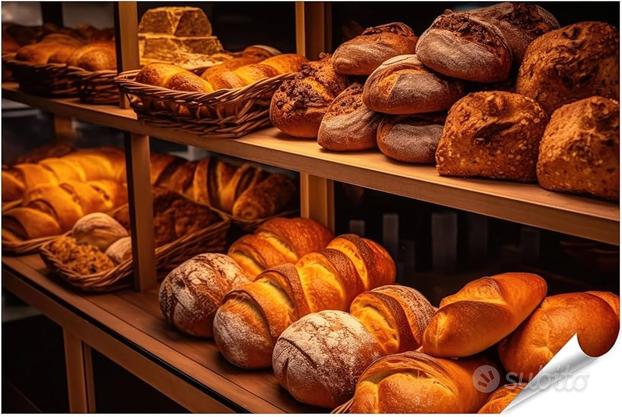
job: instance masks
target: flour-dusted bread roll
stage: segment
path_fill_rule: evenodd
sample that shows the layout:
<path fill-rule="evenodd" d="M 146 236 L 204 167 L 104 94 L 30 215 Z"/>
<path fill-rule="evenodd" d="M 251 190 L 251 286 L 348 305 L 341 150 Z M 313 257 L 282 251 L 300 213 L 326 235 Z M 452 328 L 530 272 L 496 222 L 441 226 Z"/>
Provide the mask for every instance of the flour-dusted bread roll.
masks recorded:
<path fill-rule="evenodd" d="M 576 100 L 593 96 L 599 96 L 619 100 L 619 37 L 617 29 L 603 22 L 580 22 L 547 33 L 534 40 L 528 47 L 519 70 L 516 92 L 534 99 L 550 114 L 558 107 Z"/>
<path fill-rule="evenodd" d="M 319 145 L 328 150 L 335 151 L 358 151 L 376 148 L 376 131 L 381 117 L 363 104 L 363 86 L 358 83 L 353 83 L 336 97 L 329 107 L 321 122 L 317 138 Z"/>
<path fill-rule="evenodd" d="M 448 11 L 437 18 L 425 32 L 420 36 L 416 49 L 416 53 L 420 61 L 427 67 L 446 76 L 471 81 L 485 83 L 501 82 L 509 77 L 512 64 L 512 52 L 500 29 L 493 24 L 477 16 L 467 13 L 456 13 Z"/>
<path fill-rule="evenodd" d="M 101 213 L 91 213 L 79 219 L 74 225 L 71 231 L 71 235 L 79 243 L 87 243 L 96 247 L 105 252 L 110 245 L 121 238 L 128 236 L 128 231 L 116 220 L 107 214 Z"/>
<path fill-rule="evenodd" d="M 492 364 L 481 357 L 459 360 L 436 358 L 415 350 L 402 353 L 386 356 L 373 363 L 359 378 L 352 401 L 350 414 L 385 413 L 474 413 L 482 407 L 487 400 L 488 394 L 477 388 L 474 382 L 474 374 L 478 368 L 483 366 L 494 373 Z"/>
<path fill-rule="evenodd" d="M 354 316 L 341 311 L 327 310 L 321 312 L 308 314 L 288 327 L 277 340 L 272 357 L 273 370 L 278 381 L 295 399 L 306 404 L 329 408 L 333 408 L 349 399 L 352 395 L 358 378 L 365 368 L 381 355 L 382 351 L 374 338 Z"/>
<path fill-rule="evenodd" d="M 500 91 L 470 93 L 453 105 L 448 114 L 442 135 L 436 151 L 437 172 L 441 175 L 469 177 L 483 177 L 528 182 L 535 181 L 539 145 L 548 120 L 547 113 L 532 99 L 518 94 Z"/>
<path fill-rule="evenodd" d="M 205 337 L 211 337 L 214 314 L 227 292 L 247 282 L 247 278 L 233 259 L 223 254 L 211 253 L 204 253 L 196 256 L 183 263 L 169 273 L 162 282 L 159 294 L 160 306 L 163 317 L 177 329 L 192 336 Z"/>
<path fill-rule="evenodd" d="M 332 58 L 333 66 L 338 73 L 348 75 L 369 75 L 384 61 L 398 55 L 414 53 L 417 42 L 417 38 L 411 28 L 402 22 L 395 22 L 365 29 L 359 36 L 345 42 L 336 49 Z"/>
<path fill-rule="evenodd" d="M 441 301 L 439 309 L 431 320 L 424 333 L 422 346 L 424 352 L 439 357 L 465 357 L 481 352 L 497 343 L 510 334 L 533 312 L 546 296 L 547 285 L 544 279 L 535 274 L 514 272 L 500 274 L 471 281 L 456 293 L 445 298 Z"/>
<path fill-rule="evenodd" d="M 389 158 L 404 162 L 422 164 L 435 164 L 435 156 L 437 147 L 443 131 L 445 117 L 441 114 L 434 114 L 426 115 L 422 114 L 413 116 L 396 116 L 383 118 L 378 127 L 376 141 L 381 152 Z"/>
<path fill-rule="evenodd" d="M 620 133 L 619 114 L 619 105 L 617 101 L 601 97 L 590 97 L 559 107 L 553 114 L 541 140 L 537 168 L 538 183 L 547 190 L 587 194 L 611 200 L 619 200 L 619 137 Z"/>
<path fill-rule="evenodd" d="M 522 383 L 514 383 L 512 384 L 508 384 L 500 387 L 491 394 L 487 402 L 477 413 L 497 414 L 501 413 L 518 395 L 525 388 L 526 384 Z"/>
<path fill-rule="evenodd" d="M 126 260 L 130 259 L 132 256 L 132 247 L 131 236 L 126 236 L 128 237 L 123 237 L 117 240 L 113 243 L 106 249 L 105 253 L 115 264 L 119 264 Z"/>
<path fill-rule="evenodd" d="M 464 95 L 464 86 L 462 81 L 445 77 L 435 73 L 425 67 L 415 55 L 400 55 L 389 59 L 381 64 L 369 77 L 365 83 L 363 95 L 363 101 L 369 109 L 382 113 L 401 115 L 407 115 L 434 112 L 446 110 L 456 101 Z"/>
<path fill-rule="evenodd" d="M 619 332 L 619 297 L 611 293 L 601 292 L 566 293 L 547 297 L 536 311 L 507 339 L 499 345 L 499 355 L 502 363 L 508 372 L 516 373 L 525 381 L 531 380 L 576 333 L 579 344 L 585 353 L 590 356 L 600 356 L 606 353 L 614 344 Z"/>

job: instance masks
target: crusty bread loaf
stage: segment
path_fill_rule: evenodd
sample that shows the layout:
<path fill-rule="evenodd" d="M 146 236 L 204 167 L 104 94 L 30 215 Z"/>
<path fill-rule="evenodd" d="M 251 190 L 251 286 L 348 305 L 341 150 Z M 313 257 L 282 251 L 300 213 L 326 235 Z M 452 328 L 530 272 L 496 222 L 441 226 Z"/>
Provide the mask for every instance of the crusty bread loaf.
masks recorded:
<path fill-rule="evenodd" d="M 619 100 L 619 39 L 618 30 L 604 22 L 580 22 L 547 33 L 534 40 L 528 47 L 517 78 L 517 92 L 535 99 L 550 114 L 558 107 L 576 100 L 596 95 Z"/>
<path fill-rule="evenodd" d="M 107 256 L 116 264 L 119 264 L 131 258 L 132 256 L 132 244 L 130 235 L 119 239 L 114 242 L 106 249 L 105 254 Z"/>
<path fill-rule="evenodd" d="M 341 311 L 327 310 L 315 313 L 308 314 L 291 325 L 280 335 L 275 345 L 272 360 L 274 374 L 281 385 L 297 400 L 303 403 L 328 408 L 333 408 L 349 399 L 352 395 L 358 378 L 368 365 L 381 356 L 382 351 L 374 338 L 356 318 L 349 314 Z"/>
<path fill-rule="evenodd" d="M 358 414 L 375 413 L 474 413 L 483 406 L 489 395 L 474 385 L 474 373 L 479 366 L 492 365 L 481 357 L 461 360 L 455 360 L 436 358 L 420 352 L 409 351 L 404 353 L 386 356 L 378 360 L 365 370 L 358 382 L 349 412 Z"/>
<path fill-rule="evenodd" d="M 475 176 L 529 182 L 536 180 L 536 166 L 540 141 L 548 120 L 546 113 L 534 100 L 518 94 L 500 91 L 470 93 L 453 105 L 450 110 L 436 152 L 437 171 L 442 175 L 470 177 Z"/>
<path fill-rule="evenodd" d="M 435 19 L 429 28 L 420 36 L 416 49 L 416 53 L 420 61 L 429 68 L 443 75 L 460 79 L 484 83 L 499 82 L 508 78 L 512 65 L 512 52 L 500 29 L 494 25 L 474 15 L 467 13 L 456 13 L 448 11 Z"/>
<path fill-rule="evenodd" d="M 439 357 L 464 357 L 479 353 L 492 346 L 513 332 L 534 310 L 546 296 L 547 288 L 546 282 L 538 275 L 526 273 L 505 273 L 471 281 L 456 293 L 443 299 L 437 312 L 431 320 L 423 336 L 423 352 Z"/>
<path fill-rule="evenodd" d="M 345 42 L 336 49 L 332 58 L 333 66 L 338 73 L 348 75 L 369 75 L 384 61 L 398 55 L 415 53 L 417 38 L 409 26 L 400 22 L 395 22 L 367 28 L 357 37 Z"/>
<path fill-rule="evenodd" d="M 205 80 L 191 72 L 175 65 L 163 63 L 153 63 L 145 66 L 140 70 L 136 76 L 136 81 L 140 83 L 152 85 L 176 90 L 201 92 L 208 93 L 213 90 L 210 84 Z"/>
<path fill-rule="evenodd" d="M 479 409 L 478 413 L 499 414 L 514 400 L 526 385 L 523 383 L 515 383 L 513 384 L 508 384 L 500 387 L 491 394 L 486 404 Z"/>
<path fill-rule="evenodd" d="M 400 116 L 383 118 L 378 126 L 376 140 L 378 146 L 381 152 L 389 158 L 404 162 L 423 164 L 434 164 L 436 150 L 443 131 L 444 117 L 441 113 L 431 115 L 418 115 L 410 117 Z"/>
<path fill-rule="evenodd" d="M 620 109 L 617 101 L 601 97 L 590 97 L 559 107 L 553 114 L 541 140 L 537 168 L 537 174 L 539 185 L 548 190 L 590 194 L 599 197 L 615 201 L 619 200 L 619 140 L 620 130 L 619 115 Z"/>
<path fill-rule="evenodd" d="M 94 42 L 78 48 L 69 57 L 67 61 L 68 65 L 82 68 L 89 71 L 113 70 L 116 69 L 116 53 L 114 44 L 111 42 Z"/>
<path fill-rule="evenodd" d="M 55 37 L 50 36 L 37 43 L 24 46 L 17 50 L 15 60 L 26 61 L 35 64 L 60 63 L 65 63 L 69 57 L 81 44 L 80 40 L 64 35 L 59 35 Z"/>
<path fill-rule="evenodd" d="M 547 297 L 536 311 L 507 339 L 499 345 L 499 356 L 506 370 L 520 376 L 525 381 L 530 381 L 575 334 L 583 351 L 590 356 L 599 356 L 605 354 L 614 344 L 619 331 L 619 316 L 616 311 L 609 303 L 615 297 L 619 308 L 619 298 L 611 293 L 604 296 L 598 292 L 590 293 L 566 293 Z"/>
<path fill-rule="evenodd" d="M 321 122 L 317 137 L 318 144 L 327 150 L 336 151 L 358 151 L 376 148 L 376 131 L 381 117 L 367 108 L 363 103 L 363 86 L 358 83 L 353 83 L 336 97 L 329 107 Z"/>
<path fill-rule="evenodd" d="M 334 236 L 327 228 L 312 219 L 304 218 L 283 218 L 277 217 L 264 222 L 256 229 L 255 233 L 243 236 L 232 244 L 228 251 L 228 255 L 238 263 L 247 276 L 253 279 L 266 269 L 285 263 L 294 263 L 301 257 L 309 252 L 318 251 L 324 248 Z"/>
<path fill-rule="evenodd" d="M 392 283 L 395 278 L 395 264 L 386 251 L 378 244 L 354 235 L 342 235 L 332 240 L 324 251 L 307 253 L 294 264 L 285 264 L 264 271 L 255 281 L 229 293 L 214 317 L 214 339 L 219 350 L 230 363 L 243 368 L 260 368 L 270 366 L 274 344 L 281 333 L 295 320 L 309 313 L 330 309 L 346 311 L 354 297 L 365 290 Z"/>
<path fill-rule="evenodd" d="M 292 179 L 283 174 L 273 173 L 249 187 L 236 198 L 230 211 L 234 217 L 245 220 L 252 220 L 265 218 L 276 213 L 282 212 L 292 200 L 296 192 L 296 187 Z"/>
<path fill-rule="evenodd" d="M 121 238 L 128 236 L 128 232 L 120 223 L 110 216 L 104 213 L 98 212 L 85 215 L 75 222 L 71 230 L 71 235 L 79 244 L 84 243 L 89 244 L 105 252 L 110 245 Z"/>
<path fill-rule="evenodd" d="M 419 60 L 415 54 L 396 56 L 382 63 L 367 79 L 363 95 L 363 101 L 369 109 L 382 113 L 407 115 L 419 113 L 426 113 L 446 110 L 456 101 L 464 95 L 464 86 L 460 80 L 446 78 L 435 73 L 426 68 Z"/>
<path fill-rule="evenodd" d="M 413 288 L 399 285 L 386 285 L 363 293 L 356 297 L 350 306 L 350 313 L 360 321 L 375 338 L 384 355 L 418 349 L 421 344 L 424 331 L 436 310 L 423 295 Z"/>
<path fill-rule="evenodd" d="M 178 330 L 191 335 L 201 337 L 211 337 L 214 313 L 221 303 L 225 294 L 231 290 L 249 281 L 235 261 L 226 255 L 214 253 L 205 253 L 196 256 L 183 263 L 169 273 L 161 284 L 159 294 L 161 312 L 164 318 Z"/>
<path fill-rule="evenodd" d="M 138 33 L 155 33 L 179 36 L 207 36 L 212 34 L 211 24 L 203 10 L 197 7 L 158 7 L 147 10 L 141 18 L 138 29 Z"/>

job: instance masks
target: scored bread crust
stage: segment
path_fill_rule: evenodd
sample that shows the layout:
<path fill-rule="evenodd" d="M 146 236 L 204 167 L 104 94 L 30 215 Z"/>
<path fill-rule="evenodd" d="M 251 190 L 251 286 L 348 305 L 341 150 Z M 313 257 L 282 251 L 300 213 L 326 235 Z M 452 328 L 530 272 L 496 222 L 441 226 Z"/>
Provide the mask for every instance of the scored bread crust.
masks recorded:
<path fill-rule="evenodd" d="M 413 117 L 401 116 L 385 117 L 380 123 L 377 130 L 377 143 L 380 150 L 387 157 L 404 162 L 423 164 L 435 164 L 435 156 L 437 147 L 443 131 L 444 117 L 438 117 L 427 115 L 418 115 Z"/>

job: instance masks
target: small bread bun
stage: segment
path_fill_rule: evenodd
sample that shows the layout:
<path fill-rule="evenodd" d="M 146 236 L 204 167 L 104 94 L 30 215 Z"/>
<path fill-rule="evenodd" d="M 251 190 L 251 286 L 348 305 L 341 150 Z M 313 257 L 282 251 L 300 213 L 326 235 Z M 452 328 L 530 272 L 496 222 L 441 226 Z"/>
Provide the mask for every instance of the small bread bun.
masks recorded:
<path fill-rule="evenodd" d="M 411 117 L 386 117 L 381 121 L 377 130 L 377 144 L 382 153 L 388 157 L 399 161 L 420 164 L 429 164 L 433 165 L 435 162 L 435 153 L 443 131 L 444 116 L 440 114 L 435 115 L 419 115 Z"/>
<path fill-rule="evenodd" d="M 71 235 L 76 239 L 77 243 L 86 243 L 94 246 L 105 252 L 112 243 L 123 237 L 128 236 L 128 232 L 117 220 L 106 214 L 97 212 L 89 214 L 79 219 L 74 225 L 71 231 Z"/>
<path fill-rule="evenodd" d="M 109 246 L 105 253 L 115 264 L 119 264 L 128 259 L 132 258 L 132 246 L 131 237 L 127 236 L 117 240 Z"/>

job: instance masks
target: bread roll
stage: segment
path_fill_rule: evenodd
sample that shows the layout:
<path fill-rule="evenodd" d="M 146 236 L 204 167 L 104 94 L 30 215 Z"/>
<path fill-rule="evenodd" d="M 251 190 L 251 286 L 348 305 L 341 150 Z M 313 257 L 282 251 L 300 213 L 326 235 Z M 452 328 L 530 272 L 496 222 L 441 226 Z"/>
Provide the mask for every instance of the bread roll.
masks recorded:
<path fill-rule="evenodd" d="M 47 213 L 55 218 L 63 232 L 72 228 L 76 221 L 86 214 L 79 203 L 72 198 L 72 195 L 56 185 L 40 185 L 26 192 L 22 205 L 28 207 Z"/>
<path fill-rule="evenodd" d="M 110 245 L 121 238 L 128 236 L 128 232 L 118 221 L 106 214 L 102 213 L 92 213 L 86 215 L 78 220 L 73 226 L 71 232 L 71 236 L 79 243 L 86 243 L 94 246 L 105 252 Z"/>
<path fill-rule="evenodd" d="M 508 384 L 500 387 L 491 394 L 487 402 L 477 413 L 499 414 L 514 400 L 526 385 L 523 383 L 517 383 L 515 384 Z"/>
<path fill-rule="evenodd" d="M 389 158 L 404 162 L 423 164 L 435 164 L 435 153 L 443 131 L 444 116 L 440 115 L 418 115 L 411 117 L 386 117 L 382 119 L 378 127 L 376 141 L 381 152 Z"/>
<path fill-rule="evenodd" d="M 250 186 L 236 198 L 231 209 L 233 216 L 240 219 L 249 220 L 261 219 L 275 214 L 280 213 L 290 206 L 293 198 L 296 192 L 296 186 L 292 180 L 287 176 L 283 174 L 269 174 L 266 178 Z"/>
<path fill-rule="evenodd" d="M 442 175 L 449 175 L 467 177 L 483 177 L 528 182 L 536 180 L 536 167 L 539 146 L 548 118 L 543 109 L 533 100 L 518 94 L 498 91 L 472 93 L 459 100 L 450 110 L 436 152 L 437 171 Z"/>
<path fill-rule="evenodd" d="M 619 137 L 620 133 L 619 114 L 620 109 L 617 101 L 601 97 L 590 97 L 563 106 L 555 110 L 545 131 L 540 146 L 537 167 L 538 183 L 547 190 L 590 194 L 597 197 L 615 201 L 619 200 Z"/>
<path fill-rule="evenodd" d="M 187 70 L 172 64 L 160 63 L 153 63 L 145 66 L 140 70 L 136 76 L 136 82 L 175 90 L 208 93 L 213 91 L 212 86 L 206 80 Z"/>
<path fill-rule="evenodd" d="M 423 295 L 413 288 L 397 285 L 386 285 L 363 293 L 356 297 L 350 306 L 350 313 L 359 320 L 378 342 L 384 355 L 418 349 L 421 344 L 424 331 L 436 310 Z"/>
<path fill-rule="evenodd" d="M 616 297 L 618 307 L 620 298 L 610 293 L 601 298 L 600 293 L 566 293 L 547 297 L 536 311 L 506 340 L 499 345 L 499 355 L 502 363 L 508 372 L 513 372 L 525 381 L 531 380 L 576 333 L 579 343 L 585 353 L 590 356 L 600 356 L 606 353 L 614 344 L 619 331 L 619 313 L 607 302 Z"/>
<path fill-rule="evenodd" d="M 369 75 L 384 61 L 398 55 L 414 53 L 417 41 L 417 37 L 409 26 L 399 21 L 365 29 L 362 34 L 340 45 L 335 51 L 332 58 L 333 66 L 338 73 L 348 75 Z"/>
<path fill-rule="evenodd" d="M 22 198 L 26 190 L 33 188 L 39 185 L 53 185 L 58 184 L 58 180 L 52 171 L 38 164 L 28 163 L 15 165 L 7 170 L 2 169 L 2 201 L 12 201 Z"/>
<path fill-rule="evenodd" d="M 68 65 L 82 68 L 88 71 L 115 70 L 116 68 L 116 53 L 114 44 L 111 42 L 94 42 L 78 48 L 74 51 L 67 61 Z"/>
<path fill-rule="evenodd" d="M 464 87 L 461 81 L 440 76 L 426 68 L 414 54 L 396 56 L 382 63 L 370 76 L 366 81 L 362 99 L 369 109 L 383 113 L 402 115 L 407 115 L 419 113 L 426 113 L 446 110 L 456 101 L 464 95 Z"/>
<path fill-rule="evenodd" d="M 164 318 L 177 329 L 187 334 L 199 337 L 212 337 L 212 325 L 215 311 L 220 305 L 226 293 L 249 281 L 234 260 L 224 254 L 206 253 L 196 256 L 183 263 L 168 274 L 161 284 L 159 295 L 161 312 Z"/>
<path fill-rule="evenodd" d="M 105 253 L 115 264 L 119 264 L 124 261 L 132 258 L 132 242 L 130 236 L 126 236 L 119 239 L 114 242 L 106 249 Z"/>
<path fill-rule="evenodd" d="M 480 357 L 462 360 L 453 360 L 436 358 L 420 352 L 411 351 L 387 356 L 380 359 L 367 368 L 358 381 L 350 410 L 351 413 L 359 414 L 370 413 L 474 413 L 483 406 L 486 401 L 488 394 L 476 388 L 472 378 L 477 368 L 486 365 L 491 366 L 489 362 Z"/>
<path fill-rule="evenodd" d="M 550 114 L 559 107 L 576 100 L 593 96 L 599 96 L 619 100 L 619 37 L 617 29 L 603 22 L 580 22 L 546 33 L 532 42 L 527 49 L 518 74 L 516 92 L 535 99 Z"/>
<path fill-rule="evenodd" d="M 465 357 L 484 351 L 510 334 L 528 317 L 546 296 L 547 286 L 545 281 L 538 275 L 526 273 L 505 273 L 471 281 L 456 293 L 443 299 L 437 312 L 431 320 L 423 336 L 423 352 L 439 357 Z"/>
<path fill-rule="evenodd" d="M 353 394 L 357 379 L 367 366 L 380 356 L 382 352 L 375 339 L 355 317 L 342 311 L 327 310 L 321 312 L 308 314 L 288 327 L 280 336 L 275 345 L 272 358 L 272 364 L 275 376 L 281 385 L 297 400 L 303 403 L 328 408 L 333 408 L 349 399 Z"/>
<path fill-rule="evenodd" d="M 44 237 L 60 235 L 62 230 L 57 220 L 50 213 L 29 207 L 19 206 L 3 212 L 2 217 L 2 239 L 9 241 L 16 242 Z"/>

